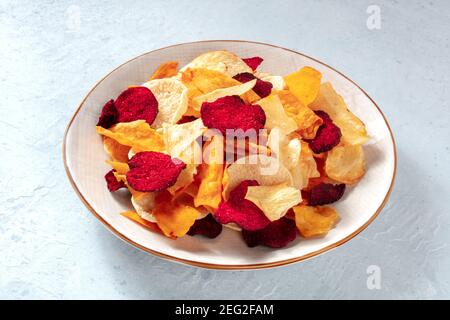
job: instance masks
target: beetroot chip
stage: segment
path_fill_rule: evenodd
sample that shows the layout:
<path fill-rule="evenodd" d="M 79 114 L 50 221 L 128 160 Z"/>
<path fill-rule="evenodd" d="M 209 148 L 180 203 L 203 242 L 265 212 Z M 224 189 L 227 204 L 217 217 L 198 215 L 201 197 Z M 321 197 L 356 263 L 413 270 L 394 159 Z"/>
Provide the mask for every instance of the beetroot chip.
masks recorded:
<path fill-rule="evenodd" d="M 330 150 L 334 147 L 339 144 L 341 136 L 341 130 L 335 125 L 331 119 L 328 114 L 322 111 L 315 111 L 316 115 L 317 115 L 323 119 L 323 124 L 319 128 L 314 139 L 308 140 L 311 150 L 316 154 L 325 152 Z"/>
<path fill-rule="evenodd" d="M 177 124 L 181 124 L 191 122 L 196 120 L 197 118 L 193 116 L 188 116 L 184 115 L 177 123 Z"/>
<path fill-rule="evenodd" d="M 152 92 L 147 87 L 131 87 L 121 93 L 115 102 L 115 104 L 118 114 L 118 122 L 129 122 L 137 120 L 145 120 L 148 124 L 152 124 L 156 117 L 158 112 L 158 103 Z"/>
<path fill-rule="evenodd" d="M 283 218 L 272 222 L 264 228 L 260 230 L 254 231 L 243 230 L 242 233 L 243 238 L 246 243 L 248 247 L 254 247 L 260 245 L 267 246 L 273 248 L 280 248 L 284 247 L 295 239 L 297 235 L 296 225 L 294 220 L 283 217 Z"/>
<path fill-rule="evenodd" d="M 242 229 L 252 231 L 261 229 L 267 226 L 271 222 L 258 207 L 252 202 L 246 199 L 245 198 L 248 186 L 255 186 L 259 184 L 253 180 L 244 180 L 237 187 L 230 192 L 230 196 L 228 201 L 220 203 L 218 209 L 216 210 L 215 217 L 217 221 L 223 224 L 231 223 L 232 222 L 238 224 Z"/>
<path fill-rule="evenodd" d="M 169 155 L 158 152 L 139 152 L 130 159 L 128 163 L 130 169 L 126 175 L 127 181 L 130 186 L 137 191 L 146 192 L 161 191 L 175 184 L 178 177 L 182 170 L 186 167 L 185 163 L 178 159 L 172 159 Z"/>
<path fill-rule="evenodd" d="M 258 131 L 264 127 L 266 120 L 266 116 L 264 110 L 258 105 L 246 105 L 239 96 L 226 96 L 216 100 L 213 102 L 204 102 L 201 107 L 201 119 L 206 127 L 220 130 L 223 135 L 226 135 L 226 129 L 241 129 L 244 131 L 251 129 Z"/>
<path fill-rule="evenodd" d="M 321 183 L 308 190 L 302 191 L 302 197 L 308 201 L 308 205 L 312 206 L 323 205 L 329 204 L 338 201 L 342 197 L 345 191 L 346 185 L 344 184 L 337 184 Z"/>
<path fill-rule="evenodd" d="M 103 106 L 101 114 L 98 121 L 97 126 L 100 126 L 106 129 L 117 123 L 118 113 L 114 103 L 114 100 L 111 99 Z"/>
<path fill-rule="evenodd" d="M 212 215 L 208 214 L 206 217 L 195 221 L 194 225 L 192 225 L 188 232 L 188 235 L 192 236 L 197 235 L 201 235 L 212 239 L 217 237 L 222 231 L 222 225 L 216 221 Z"/>
<path fill-rule="evenodd" d="M 113 169 L 112 169 L 105 175 L 105 179 L 107 183 L 107 187 L 110 192 L 114 192 L 122 188 L 125 188 L 126 186 L 124 182 L 122 181 L 118 181 L 115 176 L 114 174 L 115 170 Z"/>
<path fill-rule="evenodd" d="M 272 83 L 259 79 L 256 77 L 251 73 L 242 73 L 235 75 L 233 78 L 237 80 L 242 83 L 245 83 L 254 79 L 257 79 L 255 86 L 254 85 L 253 90 L 259 97 L 263 98 L 268 96 L 271 92 L 273 87 Z"/>
<path fill-rule="evenodd" d="M 257 57 L 245 58 L 241 59 L 254 71 L 258 68 L 258 66 L 262 63 L 264 59 L 260 57 L 256 56 Z"/>

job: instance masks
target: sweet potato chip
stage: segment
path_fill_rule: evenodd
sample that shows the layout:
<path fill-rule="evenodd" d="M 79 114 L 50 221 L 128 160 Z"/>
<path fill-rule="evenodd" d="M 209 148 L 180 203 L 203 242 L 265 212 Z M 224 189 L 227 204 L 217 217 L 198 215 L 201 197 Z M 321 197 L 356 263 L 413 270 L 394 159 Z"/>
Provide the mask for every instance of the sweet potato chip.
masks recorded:
<path fill-rule="evenodd" d="M 329 151 L 325 164 L 325 171 L 328 177 L 336 181 L 348 184 L 353 184 L 359 181 L 365 173 L 365 162 L 364 153 L 361 145 L 340 145 Z"/>
<path fill-rule="evenodd" d="M 127 212 L 122 212 L 121 215 L 132 220 L 137 223 L 147 228 L 152 231 L 161 233 L 161 230 L 156 223 L 151 222 L 144 219 L 139 216 L 136 212 L 130 211 L 125 211 Z"/>
<path fill-rule="evenodd" d="M 284 79 L 289 90 L 306 106 L 307 106 L 316 99 L 320 86 L 322 76 L 320 72 L 310 67 L 304 67 L 299 70 L 284 77 Z"/>
<path fill-rule="evenodd" d="M 289 91 L 287 90 L 283 90 L 276 93 L 280 99 L 281 102 L 287 115 L 292 118 L 296 121 L 298 127 L 298 131 L 303 139 L 312 139 L 314 138 L 319 127 L 322 125 L 323 121 L 320 117 L 315 114 L 310 108 L 306 106 Z"/>
<path fill-rule="evenodd" d="M 271 95 L 267 97 L 256 102 L 256 104 L 260 106 L 266 114 L 266 121 L 265 128 L 272 129 L 276 127 L 280 128 L 283 132 L 287 134 L 297 130 L 297 124 L 295 120 L 286 114 L 280 99 L 277 95 Z"/>
<path fill-rule="evenodd" d="M 339 220 L 339 216 L 337 212 L 334 208 L 325 206 L 323 207 L 318 206 L 316 207 L 306 206 L 304 205 L 300 205 L 293 208 L 295 215 L 295 222 L 298 229 L 300 233 L 304 238 L 308 238 L 320 236 L 323 236 L 328 233 Z"/>
<path fill-rule="evenodd" d="M 119 174 L 121 175 L 125 174 L 129 171 L 129 167 L 127 163 L 126 162 L 112 161 L 107 160 L 106 162 Z"/>
<path fill-rule="evenodd" d="M 337 93 L 329 82 L 321 84 L 319 93 L 316 99 L 311 103 L 309 107 L 314 110 L 320 110 L 326 112 L 340 129 L 342 133 L 342 142 L 349 145 L 354 145 L 361 144 L 367 141 L 368 137 L 364 123 L 348 109 L 342 97 Z"/>
<path fill-rule="evenodd" d="M 293 187 L 289 187 L 284 184 L 278 184 L 280 185 L 264 186 L 249 186 L 246 194 L 245 199 L 249 200 L 261 209 L 270 221 L 274 221 L 279 219 L 285 215 L 290 208 L 301 202 L 301 195 L 299 190 Z"/>
<path fill-rule="evenodd" d="M 162 63 L 154 72 L 150 78 L 149 77 L 149 81 L 152 80 L 157 79 L 168 78 L 177 75 L 178 63 L 179 62 L 174 61 L 170 61 L 168 62 Z"/>
<path fill-rule="evenodd" d="M 158 226 L 166 236 L 171 238 L 184 236 L 189 230 L 196 220 L 201 214 L 199 210 L 193 207 L 175 202 L 172 202 L 170 196 L 167 192 L 163 192 L 156 197 L 156 203 L 154 211 L 153 209 L 153 214 L 157 221 Z"/>
<path fill-rule="evenodd" d="M 119 143 L 115 140 L 111 138 L 104 136 L 103 139 L 103 144 L 105 152 L 109 155 L 112 160 L 122 162 L 127 162 L 128 160 L 128 153 L 131 147 L 123 145 Z"/>
<path fill-rule="evenodd" d="M 129 146 L 138 151 L 156 151 L 160 152 L 164 150 L 164 144 L 161 135 L 151 128 L 150 125 L 143 120 L 138 120 L 136 121 L 123 123 L 119 123 L 108 129 L 105 129 L 99 126 L 96 127 L 97 133 L 113 139 L 122 145 Z"/>

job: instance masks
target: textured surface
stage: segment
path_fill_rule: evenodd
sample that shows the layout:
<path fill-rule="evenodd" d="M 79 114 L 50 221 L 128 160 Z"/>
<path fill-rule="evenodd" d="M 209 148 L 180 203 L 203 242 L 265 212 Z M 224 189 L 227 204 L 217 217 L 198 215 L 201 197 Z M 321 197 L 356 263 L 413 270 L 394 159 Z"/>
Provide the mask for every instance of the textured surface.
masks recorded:
<path fill-rule="evenodd" d="M 0 298 L 354 298 L 450 298 L 450 211 L 446 202 L 450 193 L 450 147 L 449 38 L 450 4 L 446 1 L 375 1 L 381 10 L 381 28 L 371 30 L 366 25 L 368 7 L 373 1 L 331 1 L 284 1 L 281 7 L 277 1 L 223 1 L 214 8 L 199 1 L 142 1 L 119 5 L 106 1 L 0 2 L 0 79 L 2 98 L 0 102 L 2 161 L 0 168 L 3 188 L 0 193 Z M 165 45 L 194 40 L 227 38 L 263 41 L 298 50 L 328 63 L 349 76 L 366 89 L 382 108 L 392 125 L 398 148 L 398 169 L 396 185 L 390 201 L 375 222 L 358 237 L 333 251 L 305 262 L 276 269 L 253 272 L 222 272 L 198 269 L 167 262 L 142 252 L 119 240 L 108 231 L 88 212 L 72 190 L 65 175 L 61 158 L 61 141 L 65 127 L 77 105 L 93 84 L 115 66 L 136 55 Z M 381 288 L 369 290 L 367 270 L 381 271 Z M 244 27 L 242 21 L 253 21 Z"/>

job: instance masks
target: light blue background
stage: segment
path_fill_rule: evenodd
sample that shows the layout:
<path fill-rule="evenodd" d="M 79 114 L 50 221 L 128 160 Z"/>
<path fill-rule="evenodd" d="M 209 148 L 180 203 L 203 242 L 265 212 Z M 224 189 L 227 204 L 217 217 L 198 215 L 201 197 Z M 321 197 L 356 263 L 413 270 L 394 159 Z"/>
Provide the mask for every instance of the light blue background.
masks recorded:
<path fill-rule="evenodd" d="M 0 1 L 0 8 L 0 167 L 0 298 L 226 298 L 247 299 L 284 298 L 450 298 L 450 211 L 448 202 L 450 191 L 449 123 L 450 97 L 450 1 L 372 1 L 381 8 L 381 30 L 369 30 L 366 26 L 368 1 L 191 1 Z M 61 155 L 61 143 L 65 127 L 82 98 L 94 84 L 114 67 L 139 54 L 167 45 L 205 39 L 243 39 L 267 42 L 300 51 L 324 61 L 354 79 L 375 99 L 391 123 L 398 147 L 398 168 L 396 185 L 390 201 L 377 219 L 362 234 L 338 249 L 305 262 L 271 270 L 243 272 L 223 272 L 200 269 L 164 261 L 134 248 L 115 237 L 89 213 L 72 190 L 64 172 Z M 380 290 L 368 290 L 366 269 L 371 265 L 380 266 L 382 278 Z M 79 30 L 71 20 L 78 7 L 80 14 Z"/>

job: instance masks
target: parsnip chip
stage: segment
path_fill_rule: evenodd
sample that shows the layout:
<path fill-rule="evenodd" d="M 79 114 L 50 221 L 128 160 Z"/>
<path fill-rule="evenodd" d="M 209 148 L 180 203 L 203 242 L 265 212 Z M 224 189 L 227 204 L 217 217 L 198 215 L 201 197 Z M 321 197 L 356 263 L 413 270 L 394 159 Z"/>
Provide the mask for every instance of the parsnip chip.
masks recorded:
<path fill-rule="evenodd" d="M 224 50 L 222 51 L 213 51 L 205 53 L 197 57 L 184 67 L 180 71 L 184 71 L 190 68 L 203 68 L 217 71 L 225 74 L 232 77 L 239 73 L 248 72 L 253 73 L 253 70 L 239 57 L 233 53 Z"/>
<path fill-rule="evenodd" d="M 306 106 L 307 106 L 316 99 L 320 86 L 322 76 L 320 72 L 310 67 L 304 67 L 299 70 L 284 77 L 284 79 L 289 90 Z"/>
<path fill-rule="evenodd" d="M 285 167 L 289 170 L 293 168 L 298 165 L 301 151 L 301 142 L 299 138 L 295 136 L 289 137 L 279 128 L 275 126 L 271 131 L 268 137 L 267 147 L 271 150 L 271 154 L 277 157 Z"/>
<path fill-rule="evenodd" d="M 199 110 L 203 102 L 213 102 L 218 99 L 222 97 L 228 96 L 239 95 L 240 96 L 250 91 L 254 87 L 256 83 L 256 79 L 248 82 L 227 88 L 217 89 L 213 91 L 203 95 L 198 96 L 193 99 L 193 106 L 195 110 Z"/>
<path fill-rule="evenodd" d="M 156 219 L 159 227 L 165 235 L 172 238 L 175 237 L 180 237 L 184 236 L 195 222 L 195 220 L 202 214 L 199 210 L 191 206 L 170 201 L 172 200 L 168 193 L 164 192 L 156 196 L 156 204 L 152 214 Z"/>
<path fill-rule="evenodd" d="M 287 115 L 294 119 L 296 122 L 298 127 L 298 131 L 303 139 L 313 139 L 315 136 L 318 129 L 322 124 L 323 120 L 313 112 L 310 108 L 306 106 L 297 99 L 289 90 L 283 90 L 276 93 L 280 99 L 281 102 Z"/>
<path fill-rule="evenodd" d="M 129 146 L 136 150 L 136 152 L 141 151 L 156 151 L 160 152 L 164 150 L 164 144 L 161 135 L 159 134 L 146 123 L 144 119 L 131 122 L 119 123 L 108 129 L 98 126 L 96 128 L 97 133 L 113 139 L 122 145 Z"/>
<path fill-rule="evenodd" d="M 241 84 L 240 82 L 227 75 L 217 71 L 201 68 L 196 69 L 188 69 L 181 73 L 181 79 L 183 83 L 187 86 L 190 91 L 190 97 L 193 97 L 205 94 L 213 91 L 219 89 L 235 86 Z"/>
<path fill-rule="evenodd" d="M 282 76 L 272 75 L 268 73 L 259 72 L 255 72 L 255 76 L 260 79 L 264 81 L 270 82 L 273 85 L 272 90 L 278 90 L 276 91 L 282 90 L 286 88 L 286 85 L 283 77 Z"/>
<path fill-rule="evenodd" d="M 365 162 L 364 153 L 361 145 L 340 145 L 333 148 L 328 154 L 325 164 L 325 171 L 328 177 L 336 181 L 348 184 L 353 184 L 359 181 L 365 173 Z"/>
<path fill-rule="evenodd" d="M 337 212 L 334 208 L 325 206 L 321 207 L 319 206 L 315 207 L 300 205 L 293 208 L 295 215 L 295 219 L 296 225 L 301 235 L 305 238 L 309 238 L 319 236 L 323 236 L 329 232 L 339 220 L 339 216 Z"/>
<path fill-rule="evenodd" d="M 288 186 L 292 186 L 293 182 L 292 177 L 289 171 L 278 159 L 264 155 L 252 155 L 238 159 L 228 167 L 224 176 L 223 182 L 224 186 L 223 196 L 227 201 L 229 196 L 230 191 L 239 185 L 243 180 L 255 180 L 262 186 L 269 186 L 284 183 Z"/>
<path fill-rule="evenodd" d="M 337 93 L 329 82 L 328 82 L 321 85 L 319 93 L 315 101 L 311 103 L 310 108 L 314 110 L 321 110 L 325 112 L 330 116 L 334 123 L 336 125 L 340 128 L 342 135 L 341 142 L 350 145 L 362 144 L 369 139 L 364 123 L 348 109 L 342 97 Z"/>
<path fill-rule="evenodd" d="M 150 78 L 149 77 L 149 81 L 152 80 L 166 78 L 172 77 L 177 75 L 178 63 L 179 62 L 174 61 L 170 61 L 168 62 L 162 63 L 154 72 Z"/>
<path fill-rule="evenodd" d="M 288 116 L 284 109 L 280 99 L 277 95 L 271 95 L 267 97 L 256 102 L 264 111 L 266 115 L 266 121 L 265 128 L 272 129 L 276 127 L 280 128 L 284 133 L 288 134 L 294 131 L 298 128 L 296 121 L 292 118 Z"/>
<path fill-rule="evenodd" d="M 106 162 L 119 174 L 122 175 L 124 175 L 129 171 L 129 167 L 127 163 L 126 162 L 112 161 L 107 160 Z"/>
<path fill-rule="evenodd" d="M 105 152 L 109 155 L 112 160 L 122 162 L 127 162 L 128 160 L 128 153 L 131 147 L 123 145 L 119 143 L 115 140 L 111 138 L 104 136 L 103 139 L 103 144 Z"/>
<path fill-rule="evenodd" d="M 156 222 L 156 220 L 152 213 L 153 208 L 154 209 L 155 205 L 155 201 L 156 193 L 154 192 L 141 192 L 140 194 L 132 195 L 131 200 L 131 202 L 137 213 L 141 218 L 151 222 Z"/>
<path fill-rule="evenodd" d="M 146 220 L 140 217 L 136 212 L 130 211 L 125 211 L 127 212 L 122 212 L 121 215 L 132 220 L 145 227 L 155 232 L 161 232 L 161 231 L 157 224 Z"/>
<path fill-rule="evenodd" d="M 252 202 L 261 209 L 270 221 L 274 221 L 279 219 L 285 215 L 289 209 L 301 202 L 301 191 L 293 187 L 289 187 L 284 184 L 278 184 L 280 185 L 264 186 L 249 186 L 245 198 L 246 199 Z"/>
<path fill-rule="evenodd" d="M 151 126 L 153 128 L 161 128 L 164 123 L 174 124 L 186 113 L 188 106 L 188 90 L 182 82 L 174 78 L 165 78 L 163 79 L 157 79 L 146 82 L 141 86 L 144 86 L 151 90 L 158 102 L 158 113 L 154 121 Z"/>

